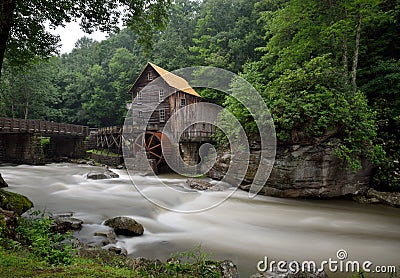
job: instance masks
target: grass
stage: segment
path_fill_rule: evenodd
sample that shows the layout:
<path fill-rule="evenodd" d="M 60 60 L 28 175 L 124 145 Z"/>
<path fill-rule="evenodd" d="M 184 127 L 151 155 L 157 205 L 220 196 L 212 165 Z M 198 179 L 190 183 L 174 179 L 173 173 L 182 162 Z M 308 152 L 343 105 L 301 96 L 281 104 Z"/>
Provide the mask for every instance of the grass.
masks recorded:
<path fill-rule="evenodd" d="M 46 212 L 32 211 L 29 216 L 19 218 L 14 225 L 10 225 L 3 219 L 0 228 L 0 277 L 130 277 L 155 277 L 159 278 L 180 277 L 221 277 L 220 263 L 208 259 L 208 254 L 202 251 L 200 246 L 188 251 L 174 254 L 168 262 L 163 262 L 156 260 L 136 260 L 117 255 L 102 249 L 82 249 L 78 252 L 72 245 L 72 233 L 60 234 L 52 229 L 53 221 Z"/>
<path fill-rule="evenodd" d="M 0 248 L 0 277 L 142 277 L 139 273 L 127 268 L 120 268 L 102 265 L 91 260 L 79 258 L 75 259 L 71 265 L 58 265 L 54 266 L 49 264 L 45 261 L 24 250 L 14 251 L 6 250 Z"/>
<path fill-rule="evenodd" d="M 109 152 L 106 150 L 101 150 L 103 151 L 93 149 L 91 150 L 85 151 L 88 153 L 93 153 L 99 155 L 109 156 L 114 157 L 120 157 L 121 155 L 116 153 L 110 152 Z"/>

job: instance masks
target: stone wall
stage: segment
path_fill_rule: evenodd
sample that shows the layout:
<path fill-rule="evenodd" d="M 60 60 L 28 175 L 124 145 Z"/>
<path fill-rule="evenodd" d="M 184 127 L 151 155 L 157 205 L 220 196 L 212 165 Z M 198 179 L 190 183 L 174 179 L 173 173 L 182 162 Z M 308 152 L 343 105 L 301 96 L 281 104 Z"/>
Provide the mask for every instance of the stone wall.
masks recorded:
<path fill-rule="evenodd" d="M 48 154 L 50 158 L 64 157 L 75 158 L 83 158 L 86 156 L 85 147 L 85 142 L 84 138 L 64 137 L 59 137 L 55 136 L 50 138 L 49 154 Z"/>
<path fill-rule="evenodd" d="M 180 145 L 182 160 L 187 164 L 193 166 L 193 165 L 197 165 L 199 161 L 199 144 L 195 142 L 184 142 L 186 143 L 181 143 Z"/>
<path fill-rule="evenodd" d="M 360 194 L 366 192 L 370 185 L 370 177 L 372 170 L 371 165 L 365 160 L 363 160 L 361 170 L 354 172 L 345 168 L 342 161 L 335 156 L 334 149 L 339 142 L 333 138 L 325 142 L 313 145 L 303 146 L 299 145 L 281 146 L 277 147 L 277 153 L 274 166 L 268 180 L 265 184 L 260 193 L 264 195 L 280 197 L 326 198 Z M 260 159 L 260 150 L 252 150 L 250 155 L 249 168 L 240 188 L 248 190 L 258 168 L 258 164 Z M 217 162 L 208 174 L 211 178 L 220 179 L 224 176 L 230 164 L 231 155 L 224 153 L 220 153 Z"/>
<path fill-rule="evenodd" d="M 122 156 L 110 156 L 91 153 L 90 156 L 93 160 L 99 163 L 111 166 L 117 166 L 123 164 L 123 160 Z"/>
<path fill-rule="evenodd" d="M 5 143 L 0 136 L 0 164 L 6 162 L 6 148 L 4 143 Z"/>
<path fill-rule="evenodd" d="M 86 150 L 90 150 L 97 149 L 97 135 L 95 134 L 90 134 L 88 138 L 85 141 L 85 146 Z"/>
<path fill-rule="evenodd" d="M 44 164 L 44 154 L 41 145 L 40 141 L 40 137 L 34 134 L 0 134 L 0 140 L 3 146 L 2 149 L 3 149 L 2 154 L 3 162 L 7 162 L 21 164 L 21 163 L 28 164 Z"/>
<path fill-rule="evenodd" d="M 45 164 L 46 159 L 52 161 L 60 157 L 77 158 L 83 158 L 86 156 L 84 138 L 63 136 L 54 136 L 50 138 L 50 144 L 45 153 L 41 144 L 41 134 L 23 133 L 13 134 L 0 134 L 0 163 L 4 162 L 20 164 Z"/>

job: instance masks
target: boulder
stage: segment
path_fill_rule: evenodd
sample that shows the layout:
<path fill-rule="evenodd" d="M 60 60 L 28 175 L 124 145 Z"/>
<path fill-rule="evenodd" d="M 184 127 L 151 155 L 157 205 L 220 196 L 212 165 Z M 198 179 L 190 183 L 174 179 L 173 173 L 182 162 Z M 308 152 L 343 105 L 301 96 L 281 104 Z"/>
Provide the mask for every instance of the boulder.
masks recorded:
<path fill-rule="evenodd" d="M 361 196 L 356 196 L 355 200 L 361 203 L 380 203 L 388 205 L 395 207 L 400 207 L 400 192 L 381 192 L 373 189 L 369 189 L 367 193 L 365 195 Z"/>
<path fill-rule="evenodd" d="M 95 172 L 91 172 L 87 174 L 87 178 L 90 179 L 98 180 L 100 179 L 104 179 L 119 178 L 119 175 L 115 173 L 107 168 L 103 171 Z"/>
<path fill-rule="evenodd" d="M 210 183 L 200 179 L 187 179 L 186 184 L 191 188 L 196 190 L 205 191 L 213 190 L 214 186 L 214 185 Z"/>
<path fill-rule="evenodd" d="M 0 189 L 0 207 L 1 209 L 6 210 L 13 211 L 17 213 L 17 215 L 21 215 L 33 207 L 33 204 L 31 200 L 24 196 L 19 194 L 7 191 Z"/>
<path fill-rule="evenodd" d="M 124 216 L 120 216 L 105 220 L 104 225 L 108 226 L 114 229 L 114 230 L 117 235 L 134 236 L 139 236 L 143 234 L 144 230 L 143 226 L 139 223 L 134 220 L 133 218 Z"/>
<path fill-rule="evenodd" d="M 108 228 L 107 230 L 100 230 L 95 232 L 94 235 L 95 236 L 105 237 L 106 238 L 110 240 L 110 241 L 114 241 L 115 244 L 116 240 L 116 234 L 112 228 Z"/>
<path fill-rule="evenodd" d="M 116 254 L 116 255 L 120 255 L 126 257 L 128 253 L 127 254 L 127 250 L 123 247 L 121 247 L 114 245 L 108 245 L 102 248 L 106 250 L 107 250 Z"/>
<path fill-rule="evenodd" d="M 146 271 L 148 269 L 156 269 L 154 268 L 159 267 L 164 264 L 159 260 L 158 259 L 154 260 L 149 259 L 142 257 L 139 257 L 135 258 L 130 258 L 128 264 L 129 268 L 133 269 L 134 270 L 138 270 L 138 271 L 142 270 Z"/>
<path fill-rule="evenodd" d="M 353 199 L 355 201 L 362 204 L 378 204 L 382 202 L 376 198 L 373 197 L 371 198 L 364 195 L 356 195 L 358 196 L 354 196 Z"/>
<path fill-rule="evenodd" d="M 14 238 L 16 234 L 16 230 L 18 223 L 17 218 L 17 214 L 13 211 L 4 210 L 0 208 L 0 226 L 1 234 L 6 238 Z"/>
<path fill-rule="evenodd" d="M 148 272 L 149 270 L 158 269 L 159 273 L 165 273 L 168 268 L 171 269 L 171 265 L 175 265 L 179 272 L 174 276 L 170 273 L 170 277 L 184 277 L 182 273 L 183 268 L 178 265 L 183 264 L 180 259 L 174 258 L 169 258 L 165 263 L 157 259 L 153 260 L 141 257 L 137 258 L 129 258 L 128 266 L 132 269 L 139 271 Z M 239 274 L 236 265 L 230 260 L 221 261 L 208 261 L 200 268 L 203 274 L 202 278 L 207 276 L 203 273 L 208 273 L 208 277 L 235 278 L 239 278 Z M 200 267 L 195 261 L 192 264 L 193 269 Z M 220 274 L 212 277 L 210 273 L 216 273 L 216 272 Z M 197 275 L 200 277 L 200 274 Z"/>
<path fill-rule="evenodd" d="M 220 267 L 221 273 L 223 278 L 239 278 L 239 273 L 237 268 L 235 264 L 230 260 L 226 260 L 220 263 Z"/>
<path fill-rule="evenodd" d="M 52 226 L 52 230 L 59 233 L 65 233 L 72 230 L 80 230 L 82 226 L 83 222 L 83 221 L 79 219 L 73 218 L 71 213 L 71 215 L 56 215 L 49 217 L 53 220 Z"/>
<path fill-rule="evenodd" d="M 313 271 L 300 271 L 297 273 L 293 273 L 293 272 L 289 270 L 285 272 L 279 271 L 275 266 L 273 270 L 268 270 L 264 272 L 255 274 L 250 276 L 250 278 L 328 278 L 328 276 L 324 270 L 320 271 L 317 270 Z"/>
<path fill-rule="evenodd" d="M 112 228 L 107 228 L 105 229 L 99 230 L 94 233 L 94 236 L 103 238 L 101 241 L 101 245 L 104 246 L 111 245 L 109 244 L 114 244 L 117 242 L 116 239 L 116 234 Z"/>
<path fill-rule="evenodd" d="M 265 183 L 259 194 L 278 197 L 295 198 L 331 198 L 349 195 L 360 195 L 368 191 L 372 169 L 371 165 L 365 160 L 362 160 L 362 169 L 355 172 L 345 168 L 343 163 L 334 153 L 335 148 L 340 142 L 339 140 L 332 138 L 323 142 L 319 142 L 311 145 L 292 145 L 278 146 L 275 159 L 275 162 L 268 180 Z M 240 155 L 235 156 L 238 163 L 247 163 L 249 166 L 241 185 L 240 188 L 248 191 L 258 169 L 261 155 L 261 150 L 251 150 L 249 161 L 240 161 Z M 221 176 L 225 175 L 229 161 L 226 154 L 220 153 L 212 170 L 207 174 L 212 178 L 221 179 Z M 233 175 L 227 178 L 237 181 L 239 173 L 233 173 Z"/>
<path fill-rule="evenodd" d="M 92 160 L 90 160 L 85 163 L 90 166 L 94 166 L 97 164 Z"/>
<path fill-rule="evenodd" d="M 0 173 L 0 188 L 8 187 L 8 185 L 2 177 Z"/>
<path fill-rule="evenodd" d="M 93 247 L 83 246 L 79 248 L 78 254 L 80 257 L 90 259 L 96 262 L 100 263 L 104 265 L 116 265 L 121 266 L 121 263 L 128 265 L 128 261 L 126 257 L 122 254 L 118 255 L 117 253 L 112 250 L 108 250 L 98 247 Z M 124 261 L 127 260 L 126 262 Z"/>

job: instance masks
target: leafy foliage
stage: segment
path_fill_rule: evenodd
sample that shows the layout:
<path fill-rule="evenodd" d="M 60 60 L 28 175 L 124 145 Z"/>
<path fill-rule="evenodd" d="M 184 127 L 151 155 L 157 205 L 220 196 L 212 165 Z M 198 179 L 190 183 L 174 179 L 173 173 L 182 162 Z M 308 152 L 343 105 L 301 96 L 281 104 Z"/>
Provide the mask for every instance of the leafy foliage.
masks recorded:
<path fill-rule="evenodd" d="M 399 145 L 400 137 L 400 60 L 393 60 L 380 61 L 373 65 L 369 71 L 363 73 L 370 78 L 362 87 L 369 97 L 371 103 L 376 111 L 379 136 L 377 140 L 382 144 L 387 155 L 385 160 L 378 166 L 374 181 L 375 185 L 384 190 L 400 190 L 400 164 L 399 166 L 400 150 Z"/>
<path fill-rule="evenodd" d="M 184 273 L 189 277 L 221 277 L 221 273 L 219 269 L 215 264 L 215 262 L 211 261 L 208 254 L 201 249 L 201 244 L 189 250 L 184 252 L 180 252 L 173 254 L 166 266 L 167 270 L 167 275 L 174 276 Z"/>
<path fill-rule="evenodd" d="M 210 260 L 208 254 L 201 250 L 201 246 L 197 246 L 192 249 L 184 252 L 179 252 L 172 255 L 165 264 L 159 261 L 155 261 L 148 264 L 145 264 L 141 267 L 136 268 L 137 271 L 143 275 L 143 277 L 206 277 L 221 277 L 221 270 L 218 263 Z"/>
<path fill-rule="evenodd" d="M 33 62 L 40 58 L 47 58 L 57 52 L 58 36 L 52 34 L 46 30 L 45 23 L 47 22 L 52 29 L 80 18 L 80 24 L 83 30 L 90 33 L 96 29 L 111 33 L 119 31 L 118 23 L 120 22 L 136 31 L 139 35 L 139 40 L 147 49 L 151 48 L 153 31 L 164 27 L 170 0 L 137 0 L 133 1 L 123 0 L 106 1 L 102 0 L 92 1 L 76 0 L 48 1 L 34 0 L 8 1 L 8 9 L 2 8 L 0 16 L 3 19 L 0 24 L 1 50 L 7 49 L 5 55 L 11 66 L 22 66 Z M 0 58 L 2 63 L 4 52 L 0 50 Z M 10 28 L 10 36 L 5 32 Z"/>
<path fill-rule="evenodd" d="M 198 63 L 227 69 L 235 72 L 239 72 L 244 64 L 249 60 L 253 61 L 258 59 L 260 55 L 255 49 L 262 44 L 262 28 L 257 21 L 259 12 L 255 5 L 259 1 L 255 0 L 207 0 L 202 3 L 199 18 L 197 22 L 194 43 L 190 50 L 195 54 Z"/>
<path fill-rule="evenodd" d="M 70 236 L 66 235 L 62 235 L 58 233 L 54 233 L 52 230 L 52 220 L 43 213 L 36 211 L 30 214 L 31 218 L 20 218 L 18 226 L 16 230 L 18 233 L 20 238 L 19 240 L 23 245 L 28 246 L 33 254 L 43 258 L 50 264 L 71 264 L 73 260 L 73 249 L 71 243 L 67 242 Z M 41 217 L 31 217 L 39 215 Z"/>

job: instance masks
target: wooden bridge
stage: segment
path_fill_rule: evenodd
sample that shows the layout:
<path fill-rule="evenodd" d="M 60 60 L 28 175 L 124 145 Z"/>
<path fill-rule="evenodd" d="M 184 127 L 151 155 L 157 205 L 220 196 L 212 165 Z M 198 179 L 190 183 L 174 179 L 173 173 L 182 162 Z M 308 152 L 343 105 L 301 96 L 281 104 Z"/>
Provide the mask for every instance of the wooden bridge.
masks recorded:
<path fill-rule="evenodd" d="M 4 162 L 34 164 L 43 164 L 46 157 L 57 158 L 61 157 L 80 158 L 85 156 L 84 142 L 90 131 L 88 126 L 84 126 L 37 120 L 31 120 L 8 118 L 0 118 L 0 163 Z M 43 144 L 42 139 L 44 137 L 50 138 L 47 144 Z"/>
<path fill-rule="evenodd" d="M 53 136 L 55 135 L 85 137 L 89 134 L 89 127 L 87 126 L 76 125 L 60 123 L 46 121 L 36 120 L 30 120 L 10 118 L 0 118 L 0 133 L 34 133 L 39 134 L 43 136 Z"/>

